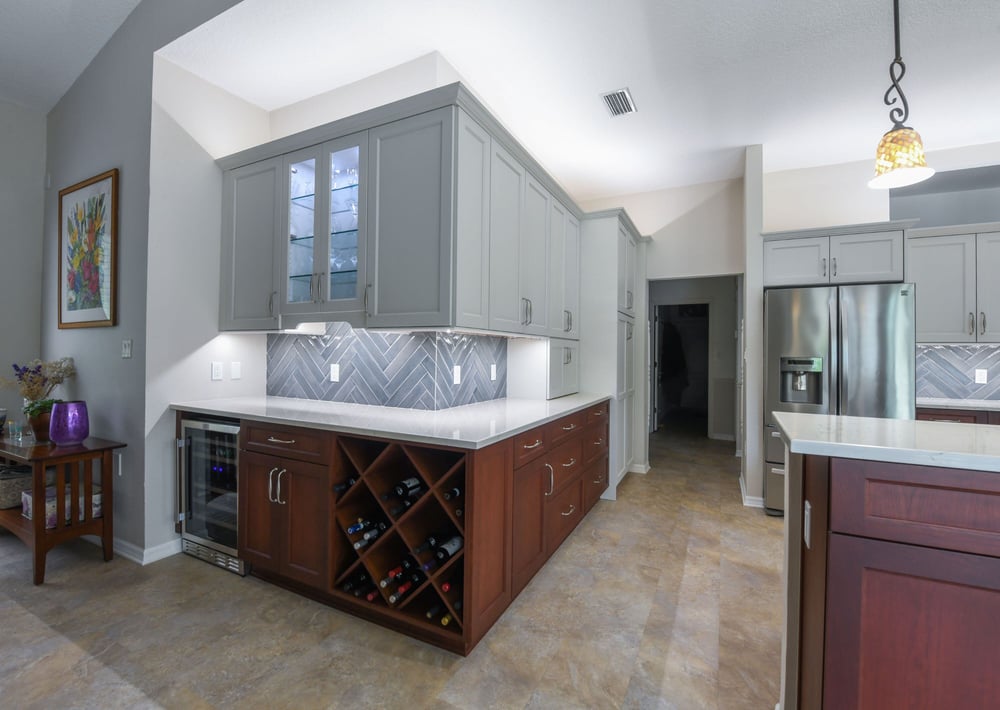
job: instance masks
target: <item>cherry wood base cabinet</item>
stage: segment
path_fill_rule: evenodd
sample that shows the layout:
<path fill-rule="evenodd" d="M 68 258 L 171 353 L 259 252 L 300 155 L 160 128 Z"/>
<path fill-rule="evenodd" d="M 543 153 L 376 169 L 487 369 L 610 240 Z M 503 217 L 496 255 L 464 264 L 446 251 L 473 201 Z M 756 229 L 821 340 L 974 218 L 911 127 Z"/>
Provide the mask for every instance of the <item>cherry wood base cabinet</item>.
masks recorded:
<path fill-rule="evenodd" d="M 470 450 L 349 435 L 303 428 L 244 422 L 241 431 L 239 506 L 239 554 L 251 567 L 251 573 L 338 608 L 460 654 L 468 654 L 608 486 L 607 402 L 481 449 Z M 597 425 L 587 426 L 588 417 L 599 410 Z"/>
<path fill-rule="evenodd" d="M 799 707 L 833 710 L 888 708 L 996 708 L 1000 702 L 1000 564 L 1000 473 L 840 459 L 805 457 L 805 497 L 812 507 L 811 549 L 803 547 Z"/>

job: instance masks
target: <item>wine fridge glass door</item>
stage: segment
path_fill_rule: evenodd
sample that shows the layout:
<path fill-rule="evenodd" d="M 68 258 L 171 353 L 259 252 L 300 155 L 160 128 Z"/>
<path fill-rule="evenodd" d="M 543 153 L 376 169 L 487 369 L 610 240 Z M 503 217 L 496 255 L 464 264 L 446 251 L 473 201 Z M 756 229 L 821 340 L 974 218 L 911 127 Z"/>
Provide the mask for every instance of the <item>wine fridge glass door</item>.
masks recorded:
<path fill-rule="evenodd" d="M 237 546 L 238 460 L 238 426 L 206 422 L 185 422 L 183 430 L 184 440 L 185 511 L 182 530 L 186 537 L 194 537 L 215 547 L 234 554 Z"/>

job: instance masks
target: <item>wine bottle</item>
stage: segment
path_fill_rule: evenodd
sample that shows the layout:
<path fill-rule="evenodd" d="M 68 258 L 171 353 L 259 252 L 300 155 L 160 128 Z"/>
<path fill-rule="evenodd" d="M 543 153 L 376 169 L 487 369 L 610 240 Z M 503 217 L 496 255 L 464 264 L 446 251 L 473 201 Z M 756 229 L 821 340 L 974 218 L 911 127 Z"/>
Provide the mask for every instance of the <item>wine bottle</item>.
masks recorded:
<path fill-rule="evenodd" d="M 462 536 L 456 535 L 446 541 L 437 548 L 435 552 L 436 558 L 442 562 L 448 560 L 462 549 L 464 542 Z"/>
<path fill-rule="evenodd" d="M 462 517 L 464 511 L 460 508 L 456 508 L 454 511 L 454 515 L 457 517 Z"/>
<path fill-rule="evenodd" d="M 399 586 L 394 594 L 390 595 L 389 600 L 389 604 L 394 604 L 402 598 L 413 586 L 415 582 L 408 580 Z"/>
<path fill-rule="evenodd" d="M 363 539 L 368 540 L 372 540 L 377 537 L 383 532 L 387 529 L 387 523 L 380 522 L 372 528 L 366 531 L 363 536 Z"/>
<path fill-rule="evenodd" d="M 412 550 L 413 555 L 417 555 L 430 549 L 438 544 L 443 539 L 432 535 L 430 536 Z"/>
<path fill-rule="evenodd" d="M 387 572 L 386 577 L 380 580 L 380 587 L 385 588 L 390 583 L 396 579 L 403 576 L 406 572 L 416 568 L 416 562 L 407 556 L 399 565 L 398 565 Z"/>
<path fill-rule="evenodd" d="M 419 478 L 415 477 L 409 477 L 397 483 L 393 490 L 396 496 L 400 498 L 416 498 L 421 488 L 421 482 Z"/>
<path fill-rule="evenodd" d="M 373 587 L 367 594 L 365 598 L 367 601 L 372 602 L 380 596 L 378 590 Z"/>
<path fill-rule="evenodd" d="M 445 593 L 449 592 L 451 590 L 452 586 L 450 582 L 444 582 L 441 586 L 441 591 Z"/>
<path fill-rule="evenodd" d="M 440 604 L 435 604 L 425 613 L 426 619 L 432 619 L 436 617 L 440 612 L 442 608 Z"/>
<path fill-rule="evenodd" d="M 411 499 L 405 499 L 399 504 L 390 509 L 389 513 L 393 518 L 397 518 L 403 513 L 410 507 L 412 506 L 413 502 Z"/>
<path fill-rule="evenodd" d="M 368 594 L 377 589 L 371 582 L 367 582 L 354 590 L 353 593 L 355 597 L 360 598 Z"/>
<path fill-rule="evenodd" d="M 344 492 L 356 483 L 358 479 L 355 477 L 349 477 L 346 481 L 333 485 L 333 491 L 339 494 Z"/>
<path fill-rule="evenodd" d="M 422 564 L 421 568 L 425 571 L 430 571 L 437 567 L 439 563 L 437 559 L 433 558 Z"/>
<path fill-rule="evenodd" d="M 446 490 L 443 494 L 444 500 L 449 500 L 460 497 L 462 493 L 461 488 L 456 486 Z"/>
<path fill-rule="evenodd" d="M 441 619 L 440 622 L 442 626 L 447 626 L 454 619 L 450 613 L 446 613 Z"/>
<path fill-rule="evenodd" d="M 341 589 L 346 592 L 349 592 L 364 584 L 365 582 L 369 581 L 369 576 L 367 572 L 363 571 L 353 577 L 345 581 L 342 585 Z"/>
<path fill-rule="evenodd" d="M 374 542 L 383 532 L 377 528 L 370 531 L 366 536 L 354 543 L 354 549 L 357 550 L 364 548 Z"/>
<path fill-rule="evenodd" d="M 373 526 L 375 524 L 370 521 L 363 518 L 358 518 L 357 522 L 347 527 L 346 530 L 347 534 L 352 535 L 363 531 Z"/>

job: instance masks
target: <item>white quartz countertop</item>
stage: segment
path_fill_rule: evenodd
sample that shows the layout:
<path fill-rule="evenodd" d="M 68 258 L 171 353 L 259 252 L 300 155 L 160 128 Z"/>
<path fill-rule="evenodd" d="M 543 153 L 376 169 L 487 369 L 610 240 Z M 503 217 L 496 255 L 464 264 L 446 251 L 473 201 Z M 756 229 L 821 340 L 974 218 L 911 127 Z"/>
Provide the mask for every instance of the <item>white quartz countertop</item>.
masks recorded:
<path fill-rule="evenodd" d="M 1000 400 L 962 399 L 926 398 L 916 398 L 916 406 L 923 408 L 958 409 L 984 411 L 1000 411 Z"/>
<path fill-rule="evenodd" d="M 775 412 L 773 416 L 790 451 L 794 453 L 976 470 L 1000 471 L 1000 426 L 928 421 L 887 419 Z"/>
<path fill-rule="evenodd" d="M 170 403 L 173 410 L 287 425 L 295 425 L 344 433 L 375 436 L 414 442 L 436 444 L 469 449 L 479 449 L 519 433 L 609 399 L 608 395 L 576 394 L 552 400 L 502 399 L 435 411 L 431 411 L 267 396 L 216 399 Z"/>

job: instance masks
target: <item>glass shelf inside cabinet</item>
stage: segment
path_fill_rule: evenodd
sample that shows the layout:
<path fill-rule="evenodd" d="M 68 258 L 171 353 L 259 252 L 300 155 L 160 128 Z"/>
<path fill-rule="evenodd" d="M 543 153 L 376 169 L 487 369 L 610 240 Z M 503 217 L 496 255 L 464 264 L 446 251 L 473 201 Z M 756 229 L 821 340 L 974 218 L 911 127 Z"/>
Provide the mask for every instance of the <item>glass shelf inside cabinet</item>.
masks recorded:
<path fill-rule="evenodd" d="M 329 292 L 331 300 L 356 298 L 358 291 L 358 264 L 359 218 L 360 146 L 352 146 L 330 153 L 330 184 L 331 188 L 329 210 Z"/>
<path fill-rule="evenodd" d="M 287 272 L 289 276 L 287 287 L 287 298 L 289 303 L 306 302 L 313 300 L 309 279 L 314 270 L 314 238 L 316 231 L 315 198 L 316 186 L 316 158 L 310 158 L 289 165 L 288 181 L 289 193 L 288 231 L 289 247 L 287 253 Z"/>

